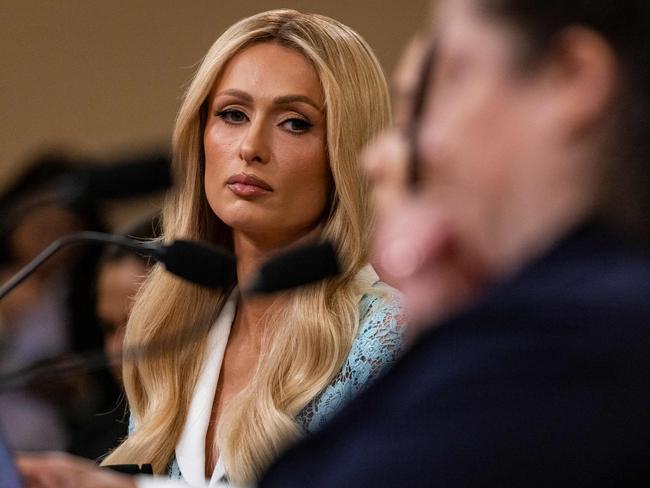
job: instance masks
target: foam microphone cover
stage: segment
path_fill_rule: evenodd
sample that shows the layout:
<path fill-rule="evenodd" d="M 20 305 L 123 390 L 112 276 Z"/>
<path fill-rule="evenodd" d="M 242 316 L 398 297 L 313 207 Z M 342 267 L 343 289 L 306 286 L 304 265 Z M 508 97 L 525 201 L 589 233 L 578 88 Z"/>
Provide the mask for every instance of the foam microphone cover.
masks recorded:
<path fill-rule="evenodd" d="M 332 243 L 328 241 L 324 241 L 317 244 L 296 248 L 268 260 L 259 270 L 257 279 L 248 290 L 247 294 L 260 294 L 271 293 L 314 283 L 339 274 L 339 265 L 336 251 Z"/>
<path fill-rule="evenodd" d="M 208 244 L 185 240 L 177 240 L 164 247 L 164 251 L 158 258 L 168 271 L 195 284 L 212 288 L 222 288 L 232 285 L 236 280 L 236 259 L 230 252 Z"/>

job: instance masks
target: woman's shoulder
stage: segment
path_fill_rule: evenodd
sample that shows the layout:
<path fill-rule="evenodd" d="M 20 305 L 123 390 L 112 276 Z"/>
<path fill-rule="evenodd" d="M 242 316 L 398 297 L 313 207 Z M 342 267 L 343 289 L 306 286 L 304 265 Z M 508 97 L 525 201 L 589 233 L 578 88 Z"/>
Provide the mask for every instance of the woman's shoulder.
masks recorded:
<path fill-rule="evenodd" d="M 393 365 L 405 349 L 404 333 L 405 329 L 405 316 L 402 296 L 399 291 L 380 281 L 376 281 L 362 296 L 359 303 L 359 324 L 357 334 L 351 346 L 349 354 L 339 375 L 339 379 L 344 379 L 347 387 L 357 391 L 362 389 L 380 376 Z"/>
<path fill-rule="evenodd" d="M 403 295 L 398 290 L 379 280 L 377 280 L 362 296 L 359 303 L 360 331 L 367 329 L 401 328 L 404 323 L 404 302 Z"/>
<path fill-rule="evenodd" d="M 313 400 L 305 408 L 298 416 L 299 421 L 307 432 L 313 432 L 326 423 L 336 412 L 384 373 L 392 366 L 404 350 L 404 315 L 402 295 L 398 291 L 377 280 L 362 296 L 359 303 L 359 323 L 358 332 L 342 368 L 329 385 Z"/>
<path fill-rule="evenodd" d="M 403 351 L 405 346 L 404 341 L 405 315 L 402 295 L 399 291 L 378 280 L 362 297 L 359 304 L 359 315 L 360 321 L 357 336 L 352 345 L 348 361 L 353 370 L 360 374 L 364 373 L 368 375 L 367 381 L 371 381 L 381 374 L 396 361 Z"/>

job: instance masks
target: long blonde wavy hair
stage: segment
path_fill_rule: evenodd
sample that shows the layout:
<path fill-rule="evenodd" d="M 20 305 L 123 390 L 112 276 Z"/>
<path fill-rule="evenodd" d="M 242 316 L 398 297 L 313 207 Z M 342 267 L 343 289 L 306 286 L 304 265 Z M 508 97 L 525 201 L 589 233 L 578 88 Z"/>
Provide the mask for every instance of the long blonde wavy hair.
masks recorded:
<path fill-rule="evenodd" d="M 265 343 L 257 368 L 249 385 L 232 400 L 220 419 L 216 443 L 232 482 L 253 482 L 281 451 L 301 434 L 294 417 L 335 377 L 347 356 L 358 327 L 358 300 L 368 284 L 360 281 L 358 272 L 367 261 L 367 237 L 371 221 L 366 184 L 358 164 L 358 152 L 371 137 L 390 123 L 388 89 L 380 66 L 370 47 L 356 32 L 331 18 L 289 10 L 274 10 L 243 19 L 224 32 L 210 48 L 188 89 L 177 118 L 173 138 L 173 160 L 177 189 L 164 205 L 163 216 L 164 239 L 191 238 L 233 248 L 231 230 L 211 212 L 204 190 L 204 167 L 203 138 L 209 94 L 230 58 L 254 43 L 273 42 L 296 50 L 310 60 L 319 76 L 325 98 L 327 126 L 327 150 L 334 188 L 323 228 L 323 236 L 334 241 L 339 247 L 342 272 L 340 276 L 289 294 L 288 305 L 271 321 L 275 326 Z M 145 355 L 124 364 L 124 381 L 131 411 L 137 426 L 135 432 L 104 460 L 104 464 L 127 463 L 152 463 L 156 473 L 165 472 L 184 425 L 189 405 L 205 356 L 205 336 L 223 306 L 229 292 L 213 292 L 182 281 L 156 267 L 152 270 L 137 299 L 128 324 L 125 341 L 126 350 L 155 341 L 165 353 Z M 187 342 L 187 327 L 192 326 L 196 340 Z"/>

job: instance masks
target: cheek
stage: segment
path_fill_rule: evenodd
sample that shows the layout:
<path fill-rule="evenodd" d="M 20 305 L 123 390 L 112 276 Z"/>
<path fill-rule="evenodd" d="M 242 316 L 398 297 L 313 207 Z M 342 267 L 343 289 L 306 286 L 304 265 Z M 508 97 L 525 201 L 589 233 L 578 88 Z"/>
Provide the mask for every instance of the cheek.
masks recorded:
<path fill-rule="evenodd" d="M 466 192 L 465 197 L 480 196 L 496 200 L 507 183 L 507 176 L 512 166 L 517 164 L 521 156 L 522 126 L 523 122 L 518 114 L 517 98 L 499 89 L 497 84 L 485 83 L 464 91 L 464 96 L 454 101 L 441 102 L 424 129 L 420 146 L 433 183 L 461 189 Z"/>
<path fill-rule="evenodd" d="M 226 131 L 220 131 L 215 128 L 210 130 L 205 131 L 203 144 L 205 156 L 205 171 L 204 182 L 207 195 L 209 196 L 223 186 L 223 181 L 233 173 L 232 168 L 239 159 L 238 146 L 237 141 Z"/>
<path fill-rule="evenodd" d="M 280 179 L 279 191 L 284 209 L 288 218 L 294 218 L 298 220 L 312 221 L 320 217 L 326 206 L 331 182 L 331 177 L 327 157 L 322 140 L 314 138 L 301 144 L 283 144 L 276 150 L 278 169 L 278 176 L 282 175 Z"/>
<path fill-rule="evenodd" d="M 502 227 L 504 215 L 508 215 L 513 195 L 517 190 L 517 174 L 523 159 L 529 157 L 530 150 L 526 146 L 526 140 L 530 138 L 530 121 L 526 121 L 521 99 L 512 91 L 499 90 L 495 85 L 482 90 L 470 91 L 466 97 L 455 104 L 443 103 L 432 112 L 429 122 L 423 129 L 420 146 L 425 168 L 429 175 L 425 183 L 445 213 L 449 214 L 463 236 L 464 245 L 474 248 L 484 246 L 486 237 Z"/>
<path fill-rule="evenodd" d="M 232 160 L 239 157 L 240 136 L 236 130 L 221 127 L 217 124 L 213 124 L 204 130 L 203 144 L 207 163 L 217 162 Z"/>

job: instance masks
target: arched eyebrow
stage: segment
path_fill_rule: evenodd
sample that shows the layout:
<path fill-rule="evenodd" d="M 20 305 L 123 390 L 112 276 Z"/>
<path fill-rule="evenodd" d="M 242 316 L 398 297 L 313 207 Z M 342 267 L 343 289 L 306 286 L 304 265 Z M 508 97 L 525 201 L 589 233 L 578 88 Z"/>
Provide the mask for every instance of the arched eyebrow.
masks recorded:
<path fill-rule="evenodd" d="M 285 105 L 293 103 L 298 102 L 304 103 L 310 105 L 320 112 L 323 108 L 310 98 L 304 95 L 287 95 L 285 96 L 276 97 L 273 101 L 274 104 L 279 105 Z"/>
<path fill-rule="evenodd" d="M 242 90 L 236 89 L 227 89 L 217 93 L 215 97 L 226 95 L 233 96 L 241 99 L 247 102 L 252 102 L 253 98 L 250 94 Z"/>
<path fill-rule="evenodd" d="M 322 112 L 323 107 L 319 106 L 316 102 L 309 97 L 304 95 L 299 95 L 286 95 L 277 97 L 273 99 L 273 105 L 286 105 L 297 102 L 308 104 L 317 110 Z M 229 95 L 239 98 L 249 103 L 253 103 L 253 96 L 247 92 L 234 88 L 224 90 L 216 94 L 216 96 Z"/>

